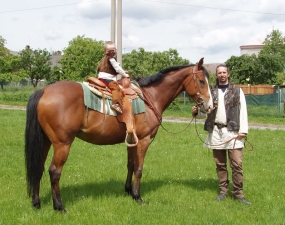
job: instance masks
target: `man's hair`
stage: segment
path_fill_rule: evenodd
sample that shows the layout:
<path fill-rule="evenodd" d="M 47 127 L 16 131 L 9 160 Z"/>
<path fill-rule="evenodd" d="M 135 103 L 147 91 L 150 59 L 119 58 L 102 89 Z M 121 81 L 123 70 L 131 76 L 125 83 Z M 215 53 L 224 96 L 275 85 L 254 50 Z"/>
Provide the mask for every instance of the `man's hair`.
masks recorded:
<path fill-rule="evenodd" d="M 216 75 L 217 73 L 218 68 L 222 67 L 226 68 L 228 73 L 229 73 L 229 71 L 228 67 L 224 64 L 219 64 L 216 68 Z"/>

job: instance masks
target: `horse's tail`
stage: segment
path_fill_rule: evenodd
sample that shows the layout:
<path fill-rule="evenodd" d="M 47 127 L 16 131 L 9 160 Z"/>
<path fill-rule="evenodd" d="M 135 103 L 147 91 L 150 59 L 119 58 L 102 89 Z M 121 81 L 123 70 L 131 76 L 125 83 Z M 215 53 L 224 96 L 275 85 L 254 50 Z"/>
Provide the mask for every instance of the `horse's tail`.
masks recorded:
<path fill-rule="evenodd" d="M 34 190 L 38 187 L 43 173 L 44 167 L 43 136 L 43 132 L 38 120 L 37 107 L 38 103 L 44 92 L 42 89 L 33 93 L 30 97 L 28 102 L 27 109 L 25 136 L 25 161 L 26 169 L 27 191 L 30 197 Z"/>

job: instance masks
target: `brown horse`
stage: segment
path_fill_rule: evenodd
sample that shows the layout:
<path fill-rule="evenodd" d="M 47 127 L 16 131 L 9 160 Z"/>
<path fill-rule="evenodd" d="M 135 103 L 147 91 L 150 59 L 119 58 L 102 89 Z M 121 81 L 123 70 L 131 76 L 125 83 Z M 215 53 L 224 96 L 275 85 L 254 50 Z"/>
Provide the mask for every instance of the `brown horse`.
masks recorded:
<path fill-rule="evenodd" d="M 25 136 L 25 157 L 28 195 L 32 197 L 32 203 L 34 207 L 40 208 L 40 200 L 39 196 L 40 188 L 40 181 L 42 177 L 44 169 L 44 165 L 51 145 L 53 145 L 54 151 L 52 161 L 49 168 L 49 172 L 52 192 L 53 205 L 54 209 L 65 212 L 65 210 L 61 200 L 59 182 L 63 167 L 68 157 L 71 145 L 76 137 L 81 139 L 87 142 L 99 145 L 110 145 L 124 142 L 126 133 L 126 125 L 118 121 L 117 116 L 111 116 L 89 109 L 87 111 L 84 101 L 82 86 L 78 82 L 62 81 L 48 86 L 33 93 L 29 100 L 27 107 L 27 116 Z M 162 113 L 179 94 L 184 90 L 197 103 L 203 113 L 211 110 L 212 98 L 209 90 L 208 77 L 209 75 L 202 65 L 203 63 L 203 57 L 197 65 L 178 66 L 165 69 L 154 75 L 146 78 L 137 80 L 143 93 L 145 104 L 146 112 L 134 115 L 134 123 L 138 140 L 137 146 L 133 147 L 127 147 L 128 152 L 127 173 L 125 185 L 125 191 L 129 193 L 137 202 L 142 202 L 140 194 L 140 185 L 145 155 L 150 143 L 150 139 L 155 137 L 162 120 Z M 132 187 L 132 181 L 134 175 L 134 182 Z"/>

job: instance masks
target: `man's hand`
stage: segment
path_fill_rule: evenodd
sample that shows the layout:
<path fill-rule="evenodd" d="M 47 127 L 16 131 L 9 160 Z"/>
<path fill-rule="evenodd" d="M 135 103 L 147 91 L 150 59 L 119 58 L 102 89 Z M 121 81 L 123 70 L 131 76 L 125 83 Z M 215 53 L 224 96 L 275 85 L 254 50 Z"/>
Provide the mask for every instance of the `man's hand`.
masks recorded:
<path fill-rule="evenodd" d="M 237 137 L 238 141 L 239 140 L 246 137 L 247 134 L 245 133 L 239 133 Z"/>
<path fill-rule="evenodd" d="M 197 116 L 198 112 L 198 107 L 197 106 L 193 106 L 192 109 L 192 115 L 193 117 Z"/>

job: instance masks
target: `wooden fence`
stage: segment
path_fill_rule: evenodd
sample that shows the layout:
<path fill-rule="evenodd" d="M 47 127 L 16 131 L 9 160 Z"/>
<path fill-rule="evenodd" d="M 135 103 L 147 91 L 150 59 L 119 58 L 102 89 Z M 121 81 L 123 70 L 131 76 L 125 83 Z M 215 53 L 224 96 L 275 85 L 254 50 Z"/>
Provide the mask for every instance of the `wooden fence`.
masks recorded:
<path fill-rule="evenodd" d="M 271 85 L 264 84 L 258 85 L 246 85 L 238 84 L 237 86 L 241 87 L 242 91 L 243 89 L 244 94 L 262 95 L 269 94 L 273 94 L 275 90 L 273 86 Z"/>

